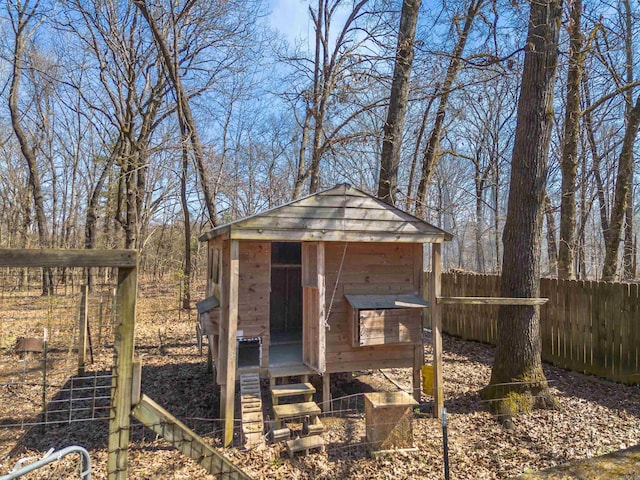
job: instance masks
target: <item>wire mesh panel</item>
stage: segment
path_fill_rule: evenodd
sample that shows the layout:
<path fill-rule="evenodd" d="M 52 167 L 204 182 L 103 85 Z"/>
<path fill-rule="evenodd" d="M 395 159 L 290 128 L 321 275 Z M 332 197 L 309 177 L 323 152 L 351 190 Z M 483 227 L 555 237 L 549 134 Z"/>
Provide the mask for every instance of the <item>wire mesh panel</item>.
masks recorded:
<path fill-rule="evenodd" d="M 114 356 L 114 328 L 118 315 L 116 286 L 108 270 L 90 291 L 83 285 L 87 274 L 80 268 L 53 269 L 45 276 L 42 268 L 5 268 L 0 269 L 0 454 L 3 458 L 18 446 L 28 448 L 29 430 L 36 426 L 41 433 L 56 425 L 109 419 L 110 398 L 113 381 L 111 368 Z M 43 295 L 43 280 L 53 283 Z M 35 439 L 42 435 L 30 435 Z"/>

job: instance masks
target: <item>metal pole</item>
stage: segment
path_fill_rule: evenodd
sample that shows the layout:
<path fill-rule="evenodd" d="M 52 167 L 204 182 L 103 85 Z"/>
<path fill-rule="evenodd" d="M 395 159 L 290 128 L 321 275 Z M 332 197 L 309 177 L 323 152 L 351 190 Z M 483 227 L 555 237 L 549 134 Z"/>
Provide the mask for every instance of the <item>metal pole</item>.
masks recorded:
<path fill-rule="evenodd" d="M 450 478 L 449 466 L 448 449 L 447 423 L 446 414 L 446 407 L 442 407 L 442 414 L 441 418 L 443 434 L 443 448 L 444 464 L 444 468 L 445 480 L 449 480 Z"/>

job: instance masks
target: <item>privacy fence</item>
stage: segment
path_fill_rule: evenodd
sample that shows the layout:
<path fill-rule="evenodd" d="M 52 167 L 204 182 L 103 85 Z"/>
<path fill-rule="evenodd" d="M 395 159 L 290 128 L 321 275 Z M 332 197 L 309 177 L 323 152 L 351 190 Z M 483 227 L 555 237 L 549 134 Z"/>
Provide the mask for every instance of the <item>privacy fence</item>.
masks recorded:
<path fill-rule="evenodd" d="M 595 375 L 615 381 L 629 384 L 640 383 L 640 302 L 638 284 L 586 281 L 570 281 L 545 278 L 541 280 L 541 296 L 550 300 L 540 308 L 541 319 L 542 357 L 544 361 L 574 371 Z M 466 339 L 495 344 L 497 337 L 497 322 L 498 306 L 494 305 L 443 305 L 443 331 Z M 499 297 L 500 276 L 453 273 L 442 274 L 442 296 L 458 297 L 469 296 Z"/>

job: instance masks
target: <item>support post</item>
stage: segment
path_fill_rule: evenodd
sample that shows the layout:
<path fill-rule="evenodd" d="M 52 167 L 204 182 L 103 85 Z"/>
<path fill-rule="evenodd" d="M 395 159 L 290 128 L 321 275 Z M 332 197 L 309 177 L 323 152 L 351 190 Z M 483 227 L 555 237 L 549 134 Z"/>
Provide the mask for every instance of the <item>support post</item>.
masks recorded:
<path fill-rule="evenodd" d="M 432 332 L 433 364 L 434 376 L 433 374 L 434 417 L 439 419 L 443 404 L 443 373 L 442 350 L 442 307 L 437 300 L 441 295 L 441 274 L 442 270 L 441 251 L 441 244 L 435 242 L 432 246 L 431 278 L 429 283 Z"/>
<path fill-rule="evenodd" d="M 128 476 L 128 452 L 132 389 L 133 369 L 134 337 L 136 306 L 137 282 L 137 267 L 121 267 L 118 271 L 118 286 L 117 290 L 118 304 L 120 308 L 115 333 L 115 347 L 116 363 L 113 368 L 111 406 L 112 410 L 109 425 L 108 456 L 108 480 L 126 480 Z"/>
<path fill-rule="evenodd" d="M 224 419 L 224 433 L 223 446 L 228 447 L 232 444 L 234 427 L 234 411 L 236 368 L 237 333 L 238 311 L 239 267 L 239 240 L 230 240 L 230 258 L 228 300 L 229 309 L 228 312 L 228 323 L 227 336 L 225 340 L 227 345 L 227 352 L 225 378 L 221 390 L 222 415 Z"/>
<path fill-rule="evenodd" d="M 421 369 L 423 364 L 424 358 L 424 348 L 422 342 L 414 347 L 413 377 L 413 397 L 417 402 L 421 402 L 421 386 L 422 388 Z M 422 337 L 422 330 L 421 335 Z"/>
<path fill-rule="evenodd" d="M 323 403 L 323 410 L 326 412 L 332 411 L 331 401 L 330 384 L 330 373 L 326 372 L 322 375 L 323 389 L 322 388 Z"/>
<path fill-rule="evenodd" d="M 88 285 L 85 284 L 82 288 L 82 295 L 80 304 L 79 321 L 78 357 L 78 376 L 83 376 L 85 372 L 86 357 L 88 333 Z"/>

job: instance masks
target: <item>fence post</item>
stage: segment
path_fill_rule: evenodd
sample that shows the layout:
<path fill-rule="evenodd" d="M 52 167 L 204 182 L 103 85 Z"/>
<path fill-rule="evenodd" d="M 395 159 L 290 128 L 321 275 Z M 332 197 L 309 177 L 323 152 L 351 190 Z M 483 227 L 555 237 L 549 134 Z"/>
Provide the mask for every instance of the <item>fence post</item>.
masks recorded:
<path fill-rule="evenodd" d="M 82 289 L 82 296 L 80 305 L 79 326 L 78 355 L 78 376 L 83 376 L 85 372 L 86 356 L 88 332 L 88 285 L 85 284 Z"/>
<path fill-rule="evenodd" d="M 132 391 L 133 369 L 134 336 L 137 284 L 137 267 L 122 268 L 118 268 L 118 300 L 119 314 L 115 334 L 116 363 L 113 368 L 112 391 L 112 411 L 109 426 L 108 457 L 108 480 L 126 480 L 128 476 L 128 450 Z"/>
<path fill-rule="evenodd" d="M 439 419 L 443 406 L 444 397 L 443 390 L 443 371 L 442 348 L 442 307 L 437 300 L 441 295 L 441 275 L 442 271 L 441 250 L 441 244 L 437 243 L 432 243 L 432 259 L 431 266 L 432 272 L 429 284 L 429 297 L 431 312 L 433 359 L 434 374 L 433 379 L 434 417 Z"/>

